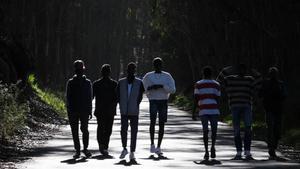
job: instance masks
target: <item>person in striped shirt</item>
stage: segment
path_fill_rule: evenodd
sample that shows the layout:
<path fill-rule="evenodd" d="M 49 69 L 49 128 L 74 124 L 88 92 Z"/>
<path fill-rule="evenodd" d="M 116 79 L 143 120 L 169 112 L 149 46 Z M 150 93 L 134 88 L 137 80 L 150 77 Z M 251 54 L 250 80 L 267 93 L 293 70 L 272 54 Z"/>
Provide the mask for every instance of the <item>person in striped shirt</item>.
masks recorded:
<path fill-rule="evenodd" d="M 246 76 L 247 68 L 245 64 L 239 64 L 237 68 L 238 74 L 236 75 L 230 75 L 224 78 L 224 85 L 228 98 L 229 106 L 233 117 L 234 139 L 237 153 L 233 160 L 238 160 L 242 159 L 242 140 L 240 134 L 240 123 L 242 116 L 243 118 L 245 127 L 244 144 L 244 153 L 246 157 L 246 160 L 253 160 L 252 156 L 250 152 L 251 145 L 252 125 L 252 100 L 255 89 L 256 80 L 251 76 Z"/>
<path fill-rule="evenodd" d="M 200 116 L 203 128 L 203 138 L 205 150 L 204 160 L 209 160 L 208 141 L 208 121 L 210 122 L 211 128 L 211 158 L 215 158 L 216 156 L 215 144 L 216 140 L 218 121 L 218 117 L 220 113 L 219 109 L 218 108 L 218 98 L 219 98 L 221 94 L 220 89 L 220 84 L 216 81 L 212 79 L 212 68 L 208 66 L 207 66 L 202 69 L 203 79 L 197 82 L 196 82 L 195 86 L 194 93 L 195 102 L 198 107 L 199 111 L 199 116 Z M 194 108 L 193 119 L 195 118 L 195 110 Z"/>

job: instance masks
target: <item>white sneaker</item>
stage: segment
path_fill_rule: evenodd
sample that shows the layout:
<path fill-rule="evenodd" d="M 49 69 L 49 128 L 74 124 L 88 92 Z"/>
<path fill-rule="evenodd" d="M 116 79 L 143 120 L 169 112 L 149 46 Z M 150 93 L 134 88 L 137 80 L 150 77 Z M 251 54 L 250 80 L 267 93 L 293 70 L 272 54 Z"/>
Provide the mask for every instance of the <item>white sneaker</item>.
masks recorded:
<path fill-rule="evenodd" d="M 154 144 L 151 144 L 150 148 L 150 152 L 153 153 L 157 152 L 156 151 L 156 148 Z"/>
<path fill-rule="evenodd" d="M 123 151 L 121 153 L 120 157 L 118 158 L 123 159 L 124 159 L 128 153 L 127 149 L 123 149 Z"/>
<path fill-rule="evenodd" d="M 157 150 L 154 152 L 158 155 L 162 155 L 163 154 L 160 148 L 159 147 L 155 149 Z"/>
<path fill-rule="evenodd" d="M 131 152 L 129 157 L 131 161 L 132 160 L 136 158 L 135 157 L 134 152 Z"/>

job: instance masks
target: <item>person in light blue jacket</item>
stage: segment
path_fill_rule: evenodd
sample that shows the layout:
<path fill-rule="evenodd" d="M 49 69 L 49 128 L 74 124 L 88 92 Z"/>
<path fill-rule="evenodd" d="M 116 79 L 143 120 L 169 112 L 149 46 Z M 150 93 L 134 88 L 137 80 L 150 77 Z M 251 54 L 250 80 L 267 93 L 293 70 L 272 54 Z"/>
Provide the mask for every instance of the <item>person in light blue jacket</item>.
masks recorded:
<path fill-rule="evenodd" d="M 136 68 L 136 64 L 132 62 L 128 64 L 127 69 L 127 77 L 120 79 L 118 83 L 117 89 L 119 106 L 121 115 L 121 137 L 122 141 L 123 151 L 121 152 L 120 159 L 123 159 L 128 154 L 127 145 L 128 120 L 129 122 L 130 120 L 131 134 L 130 155 L 130 159 L 131 161 L 135 160 L 135 156 L 134 153 L 136 149 L 136 143 L 138 128 L 139 110 L 139 106 L 142 100 L 144 89 L 143 85 L 142 80 L 135 77 Z"/>

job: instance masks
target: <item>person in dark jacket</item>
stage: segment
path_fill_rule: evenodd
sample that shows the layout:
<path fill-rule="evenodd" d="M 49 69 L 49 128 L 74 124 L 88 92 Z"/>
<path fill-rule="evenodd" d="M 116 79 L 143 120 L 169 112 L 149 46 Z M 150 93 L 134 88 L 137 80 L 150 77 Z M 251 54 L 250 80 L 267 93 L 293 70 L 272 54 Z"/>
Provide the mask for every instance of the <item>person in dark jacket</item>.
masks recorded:
<path fill-rule="evenodd" d="M 69 121 L 71 128 L 73 138 L 74 146 L 76 152 L 73 157 L 78 158 L 80 157 L 80 153 L 79 128 L 79 120 L 81 125 L 80 128 L 82 132 L 83 145 L 84 147 L 83 152 L 87 158 L 92 155 L 88 150 L 89 138 L 88 123 L 92 116 L 92 85 L 89 79 L 88 80 L 84 74 L 85 67 L 83 60 L 77 60 L 74 62 L 75 74 L 72 78 L 68 80 L 67 85 L 66 95 L 67 103 L 67 109 Z"/>
<path fill-rule="evenodd" d="M 263 104 L 265 109 L 266 115 L 267 132 L 268 132 L 267 136 L 267 140 L 269 152 L 270 159 L 275 159 L 277 158 L 276 151 L 280 137 L 280 135 L 282 120 L 283 102 L 286 96 L 286 90 L 284 85 L 282 81 L 280 79 L 279 81 L 278 73 L 278 69 L 275 67 L 271 67 L 269 70 L 269 77 L 264 81 L 261 89 L 259 94 L 263 99 Z"/>
<path fill-rule="evenodd" d="M 112 133 L 112 129 L 114 120 L 114 116 L 116 115 L 117 97 L 116 91 L 117 83 L 117 82 L 110 77 L 111 69 L 110 65 L 108 64 L 104 64 L 101 69 L 102 78 L 101 78 L 93 83 L 93 97 L 94 97 L 96 101 L 96 105 L 94 115 L 96 116 L 98 125 L 97 132 L 97 139 L 99 146 L 100 153 L 104 155 L 104 156 L 108 156 L 108 149 L 109 145 L 110 137 Z"/>
<path fill-rule="evenodd" d="M 136 68 L 136 64 L 132 62 L 128 64 L 127 69 L 127 77 L 120 79 L 118 85 L 117 89 L 118 93 L 118 98 L 120 110 L 121 118 L 121 135 L 123 150 L 121 153 L 120 158 L 123 159 L 128 154 L 127 147 L 127 139 L 128 125 L 128 121 L 130 121 L 131 133 L 130 155 L 129 159 L 130 157 L 131 162 L 134 162 L 135 158 L 134 151 L 135 153 L 136 147 L 136 143 L 138 128 L 139 110 L 139 106 L 142 100 L 144 89 L 143 85 L 142 80 L 135 77 Z"/>

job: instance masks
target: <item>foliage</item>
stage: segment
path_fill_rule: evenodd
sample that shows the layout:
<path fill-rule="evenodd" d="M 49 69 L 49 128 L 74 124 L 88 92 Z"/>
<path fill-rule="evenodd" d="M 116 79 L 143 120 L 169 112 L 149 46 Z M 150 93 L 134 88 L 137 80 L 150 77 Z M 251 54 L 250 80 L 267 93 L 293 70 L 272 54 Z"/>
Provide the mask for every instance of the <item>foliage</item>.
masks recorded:
<path fill-rule="evenodd" d="M 174 104 L 179 107 L 184 109 L 185 110 L 192 110 L 193 108 L 193 103 L 192 99 L 189 98 L 183 95 L 176 95 L 174 100 L 173 101 Z"/>
<path fill-rule="evenodd" d="M 52 91 L 51 89 L 41 89 L 38 85 L 35 77 L 34 74 L 30 74 L 28 78 L 28 81 L 33 90 L 34 90 L 41 99 L 43 101 L 47 104 L 51 106 L 61 117 L 65 118 L 67 114 L 66 112 L 66 108 L 65 103 L 63 99 L 63 94 L 59 92 Z"/>
<path fill-rule="evenodd" d="M 25 125 L 26 113 L 30 111 L 29 104 L 27 103 L 20 103 L 18 100 L 19 94 L 21 93 L 19 89 L 14 85 L 4 85 L 0 83 L 0 138 L 5 139 L 9 137 L 14 135 L 16 131 L 23 128 Z"/>

